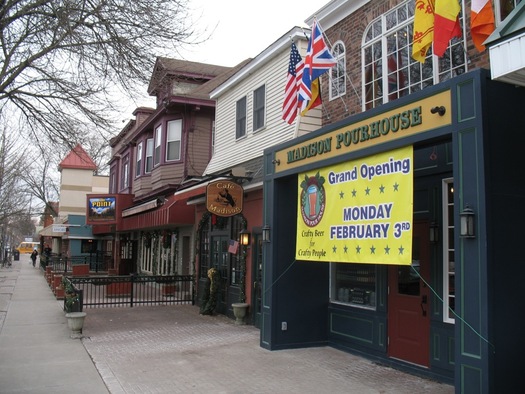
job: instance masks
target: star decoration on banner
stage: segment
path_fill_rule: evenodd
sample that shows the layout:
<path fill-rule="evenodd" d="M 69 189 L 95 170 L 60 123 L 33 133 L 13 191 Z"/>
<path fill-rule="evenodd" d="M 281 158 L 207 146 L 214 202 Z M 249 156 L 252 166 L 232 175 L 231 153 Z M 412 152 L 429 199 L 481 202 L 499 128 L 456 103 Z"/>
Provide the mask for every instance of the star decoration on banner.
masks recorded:
<path fill-rule="evenodd" d="M 394 191 L 399 191 L 399 184 L 397 182 L 393 185 Z"/>
<path fill-rule="evenodd" d="M 379 186 L 380 194 L 384 194 L 385 187 L 386 186 L 382 185 L 380 187 Z"/>
<path fill-rule="evenodd" d="M 356 197 L 357 192 L 354 188 L 352 191 L 352 197 Z"/>
<path fill-rule="evenodd" d="M 370 249 L 371 254 L 375 254 L 375 251 L 376 249 L 373 245 Z"/>
<path fill-rule="evenodd" d="M 340 195 L 340 199 L 343 199 L 344 197 L 344 192 L 342 191 L 338 194 Z"/>
<path fill-rule="evenodd" d="M 385 248 L 385 254 L 387 254 L 388 255 L 390 251 L 390 247 L 387 245 Z"/>
<path fill-rule="evenodd" d="M 401 246 L 399 249 L 399 253 L 401 256 L 404 252 L 404 248 Z"/>
<path fill-rule="evenodd" d="M 365 190 L 366 195 L 370 195 L 370 189 L 368 186 Z"/>

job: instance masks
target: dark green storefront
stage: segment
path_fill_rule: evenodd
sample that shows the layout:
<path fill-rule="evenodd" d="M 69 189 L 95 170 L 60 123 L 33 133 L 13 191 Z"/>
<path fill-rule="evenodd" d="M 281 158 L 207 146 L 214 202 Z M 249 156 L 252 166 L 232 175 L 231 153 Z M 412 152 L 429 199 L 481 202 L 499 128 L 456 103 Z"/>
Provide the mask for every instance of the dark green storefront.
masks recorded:
<path fill-rule="evenodd" d="M 486 70 L 476 70 L 370 111 L 356 115 L 307 135 L 265 151 L 264 224 L 270 228 L 270 241 L 264 244 L 264 289 L 261 346 L 270 350 L 328 345 L 362 355 L 414 373 L 432 377 L 455 385 L 456 392 L 475 393 L 524 392 L 525 386 L 520 365 L 525 344 L 521 334 L 525 329 L 519 298 L 525 273 L 525 259 L 522 252 L 521 226 L 524 221 L 525 184 L 522 180 L 522 148 L 525 142 L 525 89 L 492 81 Z M 329 263 L 296 260 L 298 174 L 376 155 L 406 146 L 413 146 L 413 239 L 412 256 L 421 277 L 415 278 L 407 268 L 392 265 Z M 420 109 L 421 113 L 410 114 L 413 127 L 388 133 L 387 118 Z M 460 214 L 468 207 L 474 212 L 475 233 L 473 237 L 460 237 Z M 362 125 L 379 124 L 379 131 L 362 132 Z M 340 134 L 346 134 L 348 138 L 359 136 L 346 146 Z M 331 149 L 323 148 L 322 141 L 332 141 Z M 412 318 L 418 319 L 416 330 L 412 324 Z"/>

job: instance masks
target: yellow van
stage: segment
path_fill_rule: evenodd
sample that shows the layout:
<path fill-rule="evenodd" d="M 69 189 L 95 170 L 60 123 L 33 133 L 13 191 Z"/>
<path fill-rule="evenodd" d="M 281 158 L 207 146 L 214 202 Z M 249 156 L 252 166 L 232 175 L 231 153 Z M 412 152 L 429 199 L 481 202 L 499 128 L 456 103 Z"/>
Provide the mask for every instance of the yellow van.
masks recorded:
<path fill-rule="evenodd" d="M 21 242 L 17 249 L 21 255 L 22 254 L 25 253 L 30 254 L 35 249 L 37 250 L 40 255 L 40 243 L 38 242 Z"/>

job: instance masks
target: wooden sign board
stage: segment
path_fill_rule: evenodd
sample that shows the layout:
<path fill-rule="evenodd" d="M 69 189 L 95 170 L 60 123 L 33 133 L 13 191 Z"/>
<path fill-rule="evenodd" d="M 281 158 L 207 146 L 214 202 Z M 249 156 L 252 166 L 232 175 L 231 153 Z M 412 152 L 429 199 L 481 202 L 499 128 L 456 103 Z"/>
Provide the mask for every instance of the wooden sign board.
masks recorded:
<path fill-rule="evenodd" d="M 233 216 L 242 212 L 244 192 L 242 186 L 234 182 L 227 180 L 219 180 L 208 184 L 206 191 L 206 206 L 208 211 L 218 216 L 227 217 Z"/>

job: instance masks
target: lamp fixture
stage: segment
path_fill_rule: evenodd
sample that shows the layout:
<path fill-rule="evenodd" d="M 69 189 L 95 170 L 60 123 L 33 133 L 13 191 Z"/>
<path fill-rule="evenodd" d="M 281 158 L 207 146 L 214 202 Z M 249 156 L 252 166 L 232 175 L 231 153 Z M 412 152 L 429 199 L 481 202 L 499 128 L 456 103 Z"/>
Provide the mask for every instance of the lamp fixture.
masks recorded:
<path fill-rule="evenodd" d="M 474 211 L 470 208 L 468 203 L 460 214 L 460 236 L 464 238 L 475 238 L 475 232 L 474 221 L 475 215 Z"/>
<path fill-rule="evenodd" d="M 250 232 L 246 229 L 242 229 L 239 234 L 240 240 L 240 244 L 243 246 L 248 246 L 250 243 Z"/>
<path fill-rule="evenodd" d="M 434 244 L 438 242 L 439 240 L 439 228 L 438 224 L 434 221 L 433 220 L 430 224 L 429 231 L 429 238 L 430 242 Z"/>
<path fill-rule="evenodd" d="M 269 243 L 270 241 L 270 226 L 266 225 L 265 224 L 262 228 L 262 238 L 263 242 Z"/>
<path fill-rule="evenodd" d="M 430 112 L 433 114 L 437 113 L 441 116 L 445 116 L 444 115 L 446 112 L 446 108 L 443 106 L 436 106 L 432 108 L 431 107 Z"/>

